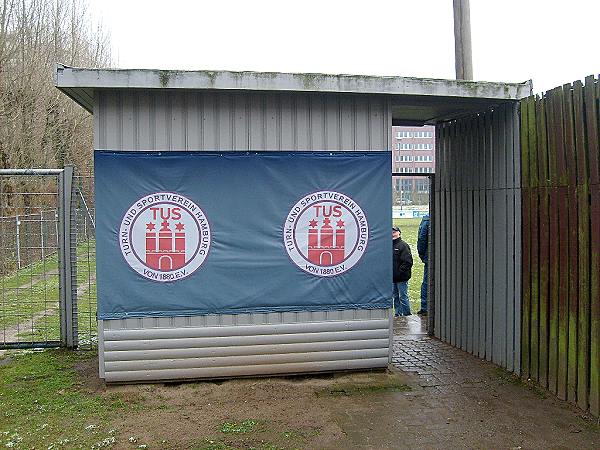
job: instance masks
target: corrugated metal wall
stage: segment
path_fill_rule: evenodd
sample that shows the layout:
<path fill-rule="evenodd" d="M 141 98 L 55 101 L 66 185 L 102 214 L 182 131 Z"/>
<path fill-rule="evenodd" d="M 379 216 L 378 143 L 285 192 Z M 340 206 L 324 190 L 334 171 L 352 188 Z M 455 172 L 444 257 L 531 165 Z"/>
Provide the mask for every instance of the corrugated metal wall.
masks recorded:
<path fill-rule="evenodd" d="M 516 103 L 497 107 L 483 114 L 438 125 L 436 129 L 436 173 L 432 225 L 434 236 L 434 287 L 436 302 L 434 321 L 435 336 L 459 348 L 518 373 L 520 369 L 521 247 L 521 209 L 519 133 Z"/>
<path fill-rule="evenodd" d="M 94 111 L 94 149 L 101 150 L 235 150 L 249 151 L 272 150 L 388 150 L 391 144 L 391 115 L 388 97 L 344 94 L 266 93 L 157 90 L 100 90 L 96 91 Z"/>
<path fill-rule="evenodd" d="M 108 382 L 119 382 L 172 379 L 261 375 L 387 367 L 390 355 L 390 323 L 388 310 L 348 310 L 342 311 L 199 316 L 191 317 L 153 318 L 100 321 L 100 376 Z"/>
<path fill-rule="evenodd" d="M 293 373 L 387 367 L 390 355 L 391 318 L 388 310 L 349 310 L 345 311 L 153 318 L 99 321 L 100 375 L 110 382 Z M 94 113 L 94 148 L 100 150 L 230 150 L 249 151 L 272 150 L 385 150 L 391 147 L 391 111 L 387 97 L 338 94 L 214 92 L 127 90 L 96 90 Z"/>

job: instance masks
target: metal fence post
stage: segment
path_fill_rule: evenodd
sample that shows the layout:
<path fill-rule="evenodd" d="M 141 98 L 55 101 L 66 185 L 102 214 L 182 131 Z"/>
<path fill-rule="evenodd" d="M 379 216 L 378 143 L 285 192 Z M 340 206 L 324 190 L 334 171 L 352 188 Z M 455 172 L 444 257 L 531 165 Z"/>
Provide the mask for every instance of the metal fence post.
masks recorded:
<path fill-rule="evenodd" d="M 16 242 L 16 248 L 17 268 L 21 270 L 21 266 L 20 245 L 20 224 L 19 215 L 16 215 L 15 218 L 16 232 L 15 236 Z"/>
<path fill-rule="evenodd" d="M 74 349 L 77 345 L 77 299 L 76 276 L 76 244 L 74 239 L 76 235 L 73 229 L 75 221 L 72 220 L 73 212 L 72 204 L 74 199 L 73 192 L 73 166 L 66 166 L 59 176 L 59 210 L 58 214 L 59 262 L 59 280 L 61 335 L 61 346 Z"/>
<path fill-rule="evenodd" d="M 43 260 L 45 257 L 45 252 L 44 245 L 45 247 L 44 230 L 44 220 L 43 213 L 44 212 L 40 211 L 40 241 L 41 259 Z"/>

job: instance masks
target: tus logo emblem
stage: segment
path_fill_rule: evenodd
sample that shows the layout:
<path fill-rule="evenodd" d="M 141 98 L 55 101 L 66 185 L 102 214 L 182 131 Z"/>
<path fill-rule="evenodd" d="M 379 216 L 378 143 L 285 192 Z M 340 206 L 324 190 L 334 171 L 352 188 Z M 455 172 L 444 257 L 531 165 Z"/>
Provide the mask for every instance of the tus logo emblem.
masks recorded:
<path fill-rule="evenodd" d="M 201 266 L 208 254 L 211 242 L 211 234 L 210 225 L 202 209 L 190 199 L 176 193 L 161 192 L 143 196 L 129 207 L 122 220 L 119 231 L 119 242 L 122 254 L 128 264 L 141 275 L 151 280 L 161 282 L 175 281 L 189 276 Z"/>
<path fill-rule="evenodd" d="M 351 198 L 346 195 L 332 191 L 320 191 L 306 195 L 295 204 L 289 212 L 284 225 L 284 244 L 288 254 L 293 262 L 304 271 L 317 276 L 326 277 L 342 274 L 357 264 L 365 252 L 369 238 L 369 229 L 367 219 L 361 207 Z"/>

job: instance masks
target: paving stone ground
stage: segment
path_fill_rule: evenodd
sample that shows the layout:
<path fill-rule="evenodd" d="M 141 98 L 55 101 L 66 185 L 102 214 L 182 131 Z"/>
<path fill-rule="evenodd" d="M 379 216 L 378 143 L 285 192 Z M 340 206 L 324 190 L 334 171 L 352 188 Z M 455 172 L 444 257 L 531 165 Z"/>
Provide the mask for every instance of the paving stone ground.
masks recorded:
<path fill-rule="evenodd" d="M 373 433 L 357 432 L 349 436 L 354 448 L 496 448 L 519 449 L 523 448 L 556 449 L 600 449 L 600 427 L 597 422 L 575 407 L 532 385 L 524 384 L 516 377 L 491 363 L 477 358 L 427 335 L 423 320 L 418 315 L 394 319 L 393 366 L 406 375 L 412 391 L 397 394 L 393 400 L 386 403 L 387 414 L 374 418 Z M 356 426 L 360 424 L 361 415 L 356 412 Z M 347 414 L 351 424 L 354 416 L 351 410 Z"/>

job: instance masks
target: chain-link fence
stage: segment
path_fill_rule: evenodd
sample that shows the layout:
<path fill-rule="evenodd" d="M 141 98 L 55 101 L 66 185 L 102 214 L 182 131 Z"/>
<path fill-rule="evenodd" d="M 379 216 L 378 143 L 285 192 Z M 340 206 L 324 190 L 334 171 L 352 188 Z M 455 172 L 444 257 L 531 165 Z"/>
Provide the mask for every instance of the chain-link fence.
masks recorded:
<path fill-rule="evenodd" d="M 45 347 L 62 345 L 70 347 L 93 348 L 97 341 L 96 316 L 95 244 L 95 229 L 93 198 L 93 175 L 85 174 L 72 177 L 69 169 L 67 178 L 62 170 L 1 170 L 0 178 L 0 348 Z"/>
<path fill-rule="evenodd" d="M 0 175 L 0 345 L 19 347 L 35 343 L 40 346 L 48 346 L 57 345 L 60 341 L 60 328 L 54 325 L 52 318 L 58 315 L 59 303 L 58 230 L 59 188 L 58 173 L 51 173 L 47 175 Z"/>
<path fill-rule="evenodd" d="M 75 175 L 74 182 L 75 208 L 73 212 L 75 217 L 76 231 L 77 257 L 76 261 L 77 269 L 77 331 L 79 348 L 94 348 L 97 343 L 96 292 L 96 256 L 95 233 L 94 180 L 92 173 Z"/>

